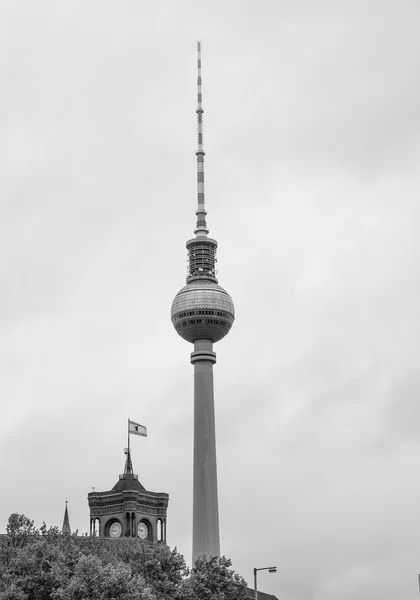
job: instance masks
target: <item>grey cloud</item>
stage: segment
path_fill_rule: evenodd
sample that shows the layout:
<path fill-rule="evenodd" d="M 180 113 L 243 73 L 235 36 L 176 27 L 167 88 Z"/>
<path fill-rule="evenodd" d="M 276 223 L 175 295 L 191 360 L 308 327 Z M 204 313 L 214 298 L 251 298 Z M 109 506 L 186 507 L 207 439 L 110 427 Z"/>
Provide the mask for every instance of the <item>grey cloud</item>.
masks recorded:
<path fill-rule="evenodd" d="M 190 557 L 193 370 L 189 362 L 190 346 L 176 337 L 169 318 L 171 300 L 185 281 L 185 242 L 194 229 L 195 167 L 195 39 L 202 37 L 205 110 L 206 186 L 211 233 L 219 242 L 219 279 L 234 299 L 238 317 L 228 338 L 218 345 L 215 377 L 222 549 L 250 583 L 254 566 L 277 562 L 279 574 L 261 579 L 261 588 L 288 600 L 392 599 L 416 594 L 418 544 L 415 526 L 420 498 L 415 476 L 419 455 L 415 426 L 418 347 L 418 158 L 419 154 L 417 2 L 375 2 L 223 2 L 197 7 L 193 2 L 162 2 L 157 7 L 107 3 L 3 3 L 0 23 L 2 91 L 0 102 L 1 218 L 0 381 L 2 409 L 1 472 L 8 486 L 0 504 L 3 525 L 12 511 L 24 512 L 37 522 L 61 523 L 65 496 L 69 497 L 71 527 L 87 531 L 87 491 L 112 486 L 123 467 L 127 416 L 147 425 L 151 435 L 133 448 L 134 465 L 146 487 L 170 492 L 168 540 Z M 15 493 L 24 472 L 30 495 Z"/>

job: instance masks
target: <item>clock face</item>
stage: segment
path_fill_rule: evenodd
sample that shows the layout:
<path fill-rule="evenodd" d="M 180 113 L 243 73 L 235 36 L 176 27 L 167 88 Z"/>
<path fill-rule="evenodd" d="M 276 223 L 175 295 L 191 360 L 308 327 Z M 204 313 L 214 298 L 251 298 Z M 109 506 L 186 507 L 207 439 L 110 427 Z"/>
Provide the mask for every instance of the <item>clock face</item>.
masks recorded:
<path fill-rule="evenodd" d="M 110 537 L 117 538 L 121 536 L 122 532 L 122 527 L 120 523 L 119 522 L 115 522 L 113 523 L 112 523 L 109 529 L 109 531 Z"/>
<path fill-rule="evenodd" d="M 138 537 L 143 540 L 147 538 L 148 534 L 148 527 L 145 522 L 140 522 L 137 529 L 138 531 Z"/>

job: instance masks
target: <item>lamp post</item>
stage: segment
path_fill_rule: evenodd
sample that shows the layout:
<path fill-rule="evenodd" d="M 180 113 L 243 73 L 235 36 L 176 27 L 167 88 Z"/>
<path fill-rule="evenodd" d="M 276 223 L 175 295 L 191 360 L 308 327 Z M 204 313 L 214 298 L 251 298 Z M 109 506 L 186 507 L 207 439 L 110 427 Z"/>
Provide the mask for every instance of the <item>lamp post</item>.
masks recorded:
<path fill-rule="evenodd" d="M 270 574 L 271 573 L 275 573 L 277 571 L 277 567 L 272 567 L 254 568 L 254 600 L 258 600 L 257 581 L 257 572 L 261 570 L 268 570 Z"/>

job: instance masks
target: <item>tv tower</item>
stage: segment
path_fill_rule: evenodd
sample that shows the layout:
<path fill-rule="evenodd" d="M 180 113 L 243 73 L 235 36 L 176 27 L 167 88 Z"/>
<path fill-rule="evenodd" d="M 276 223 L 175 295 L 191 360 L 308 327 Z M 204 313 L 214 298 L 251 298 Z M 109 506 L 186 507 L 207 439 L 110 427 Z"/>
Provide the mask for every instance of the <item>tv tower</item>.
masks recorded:
<path fill-rule="evenodd" d="M 186 340 L 194 344 L 194 350 L 191 355 L 191 362 L 194 366 L 194 455 L 193 478 L 193 565 L 199 556 L 220 556 L 216 452 L 213 374 L 213 366 L 216 362 L 216 355 L 212 345 L 223 338 L 230 330 L 234 320 L 234 307 L 231 297 L 218 283 L 216 276 L 216 258 L 217 242 L 208 236 L 209 231 L 207 227 L 204 188 L 203 109 L 202 100 L 201 57 L 201 43 L 197 41 L 198 63 L 198 100 L 197 111 L 198 145 L 196 153 L 197 159 L 197 221 L 195 231 L 195 237 L 187 241 L 188 261 L 187 284 L 177 294 L 172 304 L 171 315 L 172 322 L 178 334 Z"/>

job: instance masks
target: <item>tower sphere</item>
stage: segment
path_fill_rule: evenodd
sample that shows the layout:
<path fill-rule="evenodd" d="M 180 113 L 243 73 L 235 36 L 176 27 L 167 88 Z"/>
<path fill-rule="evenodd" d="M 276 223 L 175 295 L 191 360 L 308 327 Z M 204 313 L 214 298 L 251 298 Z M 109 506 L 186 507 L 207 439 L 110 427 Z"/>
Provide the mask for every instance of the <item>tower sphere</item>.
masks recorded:
<path fill-rule="evenodd" d="M 184 286 L 176 295 L 171 307 L 171 320 L 178 334 L 184 339 L 190 342 L 204 339 L 216 342 L 222 339 L 229 331 L 235 318 L 233 301 L 228 293 L 218 284 L 212 281 L 204 279 L 196 279 Z"/>

